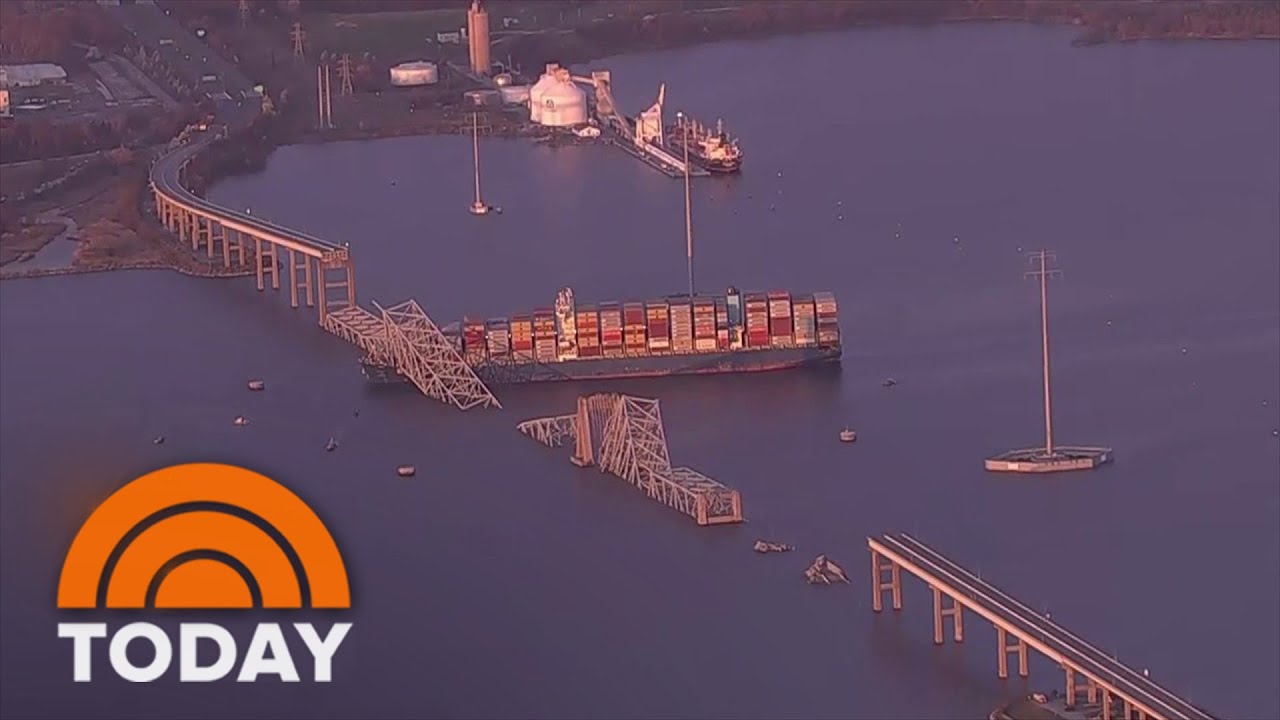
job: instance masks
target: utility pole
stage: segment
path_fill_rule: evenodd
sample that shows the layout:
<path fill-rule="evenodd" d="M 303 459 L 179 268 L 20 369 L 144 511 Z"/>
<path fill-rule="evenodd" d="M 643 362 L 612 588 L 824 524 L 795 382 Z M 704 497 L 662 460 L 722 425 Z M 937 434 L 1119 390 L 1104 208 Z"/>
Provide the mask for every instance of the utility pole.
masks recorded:
<path fill-rule="evenodd" d="M 333 129 L 331 110 L 331 95 L 329 65 L 320 63 L 317 67 L 317 91 L 318 113 L 318 129 Z"/>
<path fill-rule="evenodd" d="M 353 95 L 353 89 L 352 77 L 353 73 L 351 59 L 349 53 L 345 53 L 340 57 L 339 68 L 339 73 L 341 81 L 340 95 Z"/>
<path fill-rule="evenodd" d="M 291 35 L 293 45 L 293 49 L 295 58 L 300 60 L 305 58 L 305 42 L 306 34 L 300 22 L 294 22 L 292 26 Z"/>
<path fill-rule="evenodd" d="M 1045 455 L 1051 458 L 1054 454 L 1052 424 L 1050 376 L 1050 358 L 1047 301 L 1047 281 L 1050 276 L 1060 277 L 1062 274 L 1060 270 L 1048 268 L 1050 261 L 1056 261 L 1056 255 L 1051 251 L 1041 250 L 1030 254 L 1030 258 L 1035 270 L 1025 273 L 1024 277 L 1038 277 L 1040 286 L 1042 345 L 1043 383 L 1045 422 Z"/>
<path fill-rule="evenodd" d="M 685 222 L 687 249 L 687 262 L 689 293 L 691 299 L 695 294 L 693 259 L 693 239 L 691 219 L 691 196 L 690 175 L 687 119 L 682 112 L 677 112 L 677 119 L 682 131 L 684 172 L 685 216 Z"/>

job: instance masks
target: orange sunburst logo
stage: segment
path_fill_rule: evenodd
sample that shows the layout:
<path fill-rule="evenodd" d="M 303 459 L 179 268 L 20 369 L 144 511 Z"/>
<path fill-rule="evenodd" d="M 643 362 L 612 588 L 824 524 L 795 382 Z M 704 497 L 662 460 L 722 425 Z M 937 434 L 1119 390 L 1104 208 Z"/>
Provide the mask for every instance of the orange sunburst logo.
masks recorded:
<path fill-rule="evenodd" d="M 57 595 L 58 608 L 169 609 L 253 608 L 280 609 L 312 608 L 349 609 L 350 593 L 345 564 L 328 529 L 309 506 L 287 488 L 264 475 L 226 464 L 197 463 L 172 466 L 142 476 L 116 491 L 90 515 L 71 544 L 62 568 Z"/>

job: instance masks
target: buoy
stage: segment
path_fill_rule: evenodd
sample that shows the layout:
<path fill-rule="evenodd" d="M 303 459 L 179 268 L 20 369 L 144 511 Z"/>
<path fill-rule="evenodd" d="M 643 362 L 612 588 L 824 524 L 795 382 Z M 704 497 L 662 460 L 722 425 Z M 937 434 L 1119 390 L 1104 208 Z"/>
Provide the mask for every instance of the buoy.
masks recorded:
<path fill-rule="evenodd" d="M 416 474 L 416 468 L 412 465 L 402 465 L 397 468 L 397 474 L 401 477 L 410 477 Z"/>
<path fill-rule="evenodd" d="M 1181 349 L 1182 354 L 1185 354 L 1189 351 L 1185 347 Z"/>
<path fill-rule="evenodd" d="M 161 436 L 156 436 L 153 440 L 153 444 L 158 445 L 163 444 L 165 440 L 164 435 L 159 435 Z"/>
<path fill-rule="evenodd" d="M 254 379 L 249 381 L 247 385 L 249 390 L 254 391 L 261 391 L 265 389 L 265 384 L 263 380 L 258 379 Z"/>
<path fill-rule="evenodd" d="M 841 221 L 843 220 L 843 216 L 842 214 L 838 214 L 837 217 L 837 219 Z"/>
<path fill-rule="evenodd" d="M 355 409 L 353 413 L 353 417 L 359 417 L 360 411 L 357 409 Z"/>

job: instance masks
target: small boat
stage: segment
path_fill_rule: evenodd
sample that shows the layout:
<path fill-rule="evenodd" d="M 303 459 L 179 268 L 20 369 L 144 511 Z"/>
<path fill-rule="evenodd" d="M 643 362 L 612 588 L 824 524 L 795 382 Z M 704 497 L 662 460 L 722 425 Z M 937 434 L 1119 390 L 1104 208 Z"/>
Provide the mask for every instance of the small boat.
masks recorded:
<path fill-rule="evenodd" d="M 896 379 L 891 377 L 886 379 L 882 383 L 882 387 L 894 387 L 897 383 Z"/>
<path fill-rule="evenodd" d="M 166 438 L 162 435 L 158 435 L 153 440 L 153 444 L 158 445 L 163 444 Z"/>
<path fill-rule="evenodd" d="M 335 439 L 331 437 L 325 447 L 326 452 L 331 452 L 337 449 L 338 445 Z"/>
<path fill-rule="evenodd" d="M 417 469 L 412 465 L 402 465 L 397 468 L 397 474 L 401 477 L 411 477 L 415 475 Z"/>
<path fill-rule="evenodd" d="M 263 391 L 265 388 L 265 384 L 263 380 L 258 379 L 254 379 L 249 381 L 247 385 L 249 390 L 254 391 Z"/>
<path fill-rule="evenodd" d="M 233 425 L 240 427 L 248 425 L 247 419 L 243 416 L 237 416 L 233 421 Z"/>
<path fill-rule="evenodd" d="M 851 443 L 856 441 L 857 435 L 855 431 L 846 427 L 839 434 L 840 441 L 846 443 Z"/>

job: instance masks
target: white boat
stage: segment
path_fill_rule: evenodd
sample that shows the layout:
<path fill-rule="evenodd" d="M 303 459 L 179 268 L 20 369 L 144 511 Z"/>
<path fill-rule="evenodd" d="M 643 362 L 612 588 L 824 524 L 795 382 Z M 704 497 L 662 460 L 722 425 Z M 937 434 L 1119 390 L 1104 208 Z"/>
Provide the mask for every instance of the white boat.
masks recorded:
<path fill-rule="evenodd" d="M 265 384 L 263 380 L 258 379 L 254 379 L 249 381 L 247 385 L 249 390 L 254 391 L 261 391 L 265 389 Z"/>
<path fill-rule="evenodd" d="M 248 423 L 247 419 L 243 416 L 236 416 L 232 423 L 236 426 L 246 426 Z"/>
<path fill-rule="evenodd" d="M 846 427 L 841 431 L 839 435 L 841 442 L 850 443 L 855 442 L 857 438 L 857 435 L 855 431 Z"/>
<path fill-rule="evenodd" d="M 402 465 L 397 468 L 397 474 L 401 477 L 411 477 L 415 475 L 417 469 L 412 465 Z"/>

